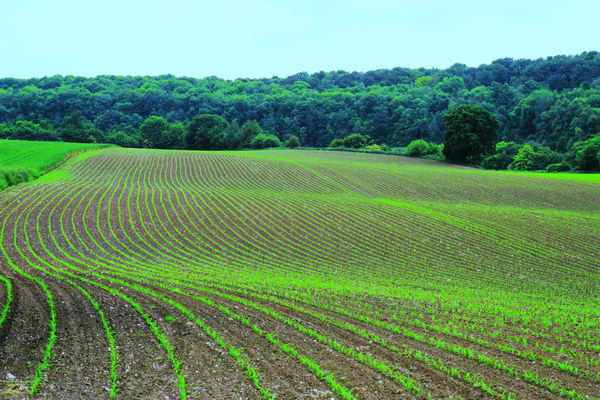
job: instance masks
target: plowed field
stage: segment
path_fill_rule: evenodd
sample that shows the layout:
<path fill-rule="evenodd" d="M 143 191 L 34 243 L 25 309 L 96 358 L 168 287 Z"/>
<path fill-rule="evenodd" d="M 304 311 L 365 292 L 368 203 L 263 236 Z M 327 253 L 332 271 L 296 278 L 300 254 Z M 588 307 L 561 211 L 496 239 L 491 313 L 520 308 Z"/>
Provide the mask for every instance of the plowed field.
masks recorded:
<path fill-rule="evenodd" d="M 0 398 L 52 399 L 442 399 L 585 399 L 600 398 L 600 185 L 568 179 L 481 171 L 423 160 L 381 155 L 312 151 L 196 152 L 104 149 L 77 155 L 37 181 L 0 191 Z"/>

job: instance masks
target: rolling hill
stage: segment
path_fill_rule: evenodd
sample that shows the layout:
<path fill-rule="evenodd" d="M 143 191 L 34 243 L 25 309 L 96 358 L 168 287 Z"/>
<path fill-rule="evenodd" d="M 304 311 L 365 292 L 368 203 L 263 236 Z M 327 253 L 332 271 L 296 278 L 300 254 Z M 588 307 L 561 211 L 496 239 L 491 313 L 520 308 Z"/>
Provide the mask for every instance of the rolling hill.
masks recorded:
<path fill-rule="evenodd" d="M 583 399 L 600 398 L 600 200 L 599 175 L 509 173 L 479 170 L 426 160 L 375 154 L 290 150 L 219 152 L 158 151 L 111 148 L 91 150 L 74 156 L 38 180 L 0 191 L 0 396 L 44 398 L 201 399 L 308 398 L 377 399 L 434 398 Z"/>

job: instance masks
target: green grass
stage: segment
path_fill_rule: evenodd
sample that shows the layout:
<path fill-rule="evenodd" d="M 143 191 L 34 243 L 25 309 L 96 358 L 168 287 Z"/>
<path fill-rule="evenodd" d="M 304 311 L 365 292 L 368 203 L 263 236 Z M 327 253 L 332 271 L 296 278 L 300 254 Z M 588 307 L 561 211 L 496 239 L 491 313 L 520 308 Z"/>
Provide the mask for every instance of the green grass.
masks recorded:
<path fill-rule="evenodd" d="M 110 145 L 54 142 L 21 141 L 17 140 L 6 140 L 2 139 L 0 142 L 0 190 L 10 186 L 36 179 L 48 170 L 59 163 L 71 154 L 106 147 Z"/>
<path fill-rule="evenodd" d="M 496 171 L 500 173 L 505 173 L 514 175 L 529 176 L 536 176 L 546 178 L 555 179 L 559 179 L 600 184 L 600 173 L 568 173 L 564 172 L 558 173 L 532 172 L 510 171 Z"/>

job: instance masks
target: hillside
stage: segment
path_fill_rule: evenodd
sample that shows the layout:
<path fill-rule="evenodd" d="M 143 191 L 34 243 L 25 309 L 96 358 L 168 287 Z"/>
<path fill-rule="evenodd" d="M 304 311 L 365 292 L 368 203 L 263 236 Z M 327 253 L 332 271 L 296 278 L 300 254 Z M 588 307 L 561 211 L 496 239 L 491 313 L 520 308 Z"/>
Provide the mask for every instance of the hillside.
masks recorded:
<path fill-rule="evenodd" d="M 57 164 L 65 159 L 69 155 L 85 151 L 110 146 L 99 144 L 67 143 L 58 142 L 52 143 L 34 141 L 12 140 L 0 140 L 0 190 L 4 188 L 35 179 Z"/>
<path fill-rule="evenodd" d="M 179 398 L 202 399 L 306 398 L 383 399 L 425 398 L 580 399 L 599 398 L 600 213 L 598 175 L 546 175 L 485 171 L 420 159 L 361 153 L 280 150 L 224 152 L 157 151 L 114 148 L 90 151 L 72 158 L 37 181 L 0 191 L 0 393 L 7 397 L 32 393 L 35 398 Z"/>

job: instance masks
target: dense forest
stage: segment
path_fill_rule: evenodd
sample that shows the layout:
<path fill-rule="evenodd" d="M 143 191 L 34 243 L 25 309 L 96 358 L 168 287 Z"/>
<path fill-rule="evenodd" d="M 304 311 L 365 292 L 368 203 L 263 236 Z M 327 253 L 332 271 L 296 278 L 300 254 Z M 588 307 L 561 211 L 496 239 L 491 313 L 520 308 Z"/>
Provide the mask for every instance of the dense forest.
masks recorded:
<path fill-rule="evenodd" d="M 415 69 L 399 68 L 376 70 L 363 73 L 341 71 L 297 74 L 285 78 L 224 80 L 214 77 L 200 79 L 170 76 L 100 76 L 93 78 L 58 76 L 29 79 L 0 78 L 0 138 L 94 142 L 109 142 L 132 147 L 152 147 L 140 134 L 140 128 L 150 116 L 162 117 L 175 127 L 173 131 L 183 136 L 183 129 L 196 117 L 203 114 L 217 114 L 237 128 L 251 120 L 256 120 L 264 132 L 285 140 L 294 134 L 304 146 L 325 147 L 334 139 L 356 133 L 370 136 L 375 143 L 396 147 L 405 146 L 415 139 L 441 144 L 443 128 L 443 114 L 461 104 L 478 105 L 495 114 L 500 123 L 499 137 L 503 141 L 548 148 L 559 153 L 568 152 L 574 144 L 595 137 L 600 131 L 600 53 L 592 51 L 573 56 L 558 56 L 534 60 L 504 58 L 475 68 L 458 63 L 446 69 Z"/>

